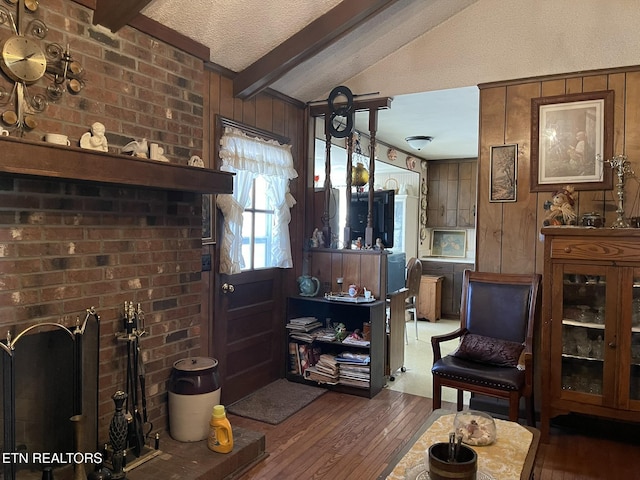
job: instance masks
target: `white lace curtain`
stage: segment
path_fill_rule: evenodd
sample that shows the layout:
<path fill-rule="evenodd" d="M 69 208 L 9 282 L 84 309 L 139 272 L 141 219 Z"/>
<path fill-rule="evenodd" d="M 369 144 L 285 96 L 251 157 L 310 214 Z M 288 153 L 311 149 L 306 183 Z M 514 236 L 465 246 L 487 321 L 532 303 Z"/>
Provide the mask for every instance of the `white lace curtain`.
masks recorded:
<path fill-rule="evenodd" d="M 239 273 L 244 265 L 242 254 L 242 238 L 243 212 L 248 205 L 253 180 L 259 176 L 263 177 L 267 183 L 267 198 L 269 207 L 274 210 L 274 235 L 272 243 L 272 267 L 289 268 L 293 267 L 288 226 L 291 218 L 290 209 L 296 203 L 289 191 L 289 180 L 298 176 L 294 168 L 290 145 L 282 145 L 274 140 L 266 140 L 248 135 L 237 128 L 225 127 L 224 133 L 220 141 L 220 156 L 222 160 L 221 170 L 235 173 L 233 189 L 233 194 L 218 194 L 216 204 L 220 209 L 224 218 L 220 255 L 220 273 L 227 274 Z"/>

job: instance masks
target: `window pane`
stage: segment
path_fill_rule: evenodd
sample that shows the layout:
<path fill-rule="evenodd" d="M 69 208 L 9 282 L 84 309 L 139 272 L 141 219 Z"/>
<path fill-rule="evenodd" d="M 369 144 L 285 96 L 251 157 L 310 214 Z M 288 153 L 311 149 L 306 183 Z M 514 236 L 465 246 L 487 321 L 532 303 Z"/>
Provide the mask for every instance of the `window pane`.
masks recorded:
<path fill-rule="evenodd" d="M 243 214 L 242 243 L 242 253 L 244 261 L 244 265 L 242 266 L 242 270 L 249 270 L 253 268 L 253 260 L 252 256 L 253 244 L 253 213 L 246 211 Z"/>
<path fill-rule="evenodd" d="M 259 176 L 255 181 L 255 209 L 262 210 L 266 210 L 268 205 L 267 194 L 267 184 L 263 177 Z"/>
<path fill-rule="evenodd" d="M 267 267 L 267 246 L 264 242 L 260 242 L 256 241 L 254 252 L 255 257 L 254 258 L 254 269 Z"/>
<path fill-rule="evenodd" d="M 255 212 L 255 237 L 264 237 L 268 236 L 271 230 L 272 222 L 272 215 L 270 214 L 259 212 Z"/>

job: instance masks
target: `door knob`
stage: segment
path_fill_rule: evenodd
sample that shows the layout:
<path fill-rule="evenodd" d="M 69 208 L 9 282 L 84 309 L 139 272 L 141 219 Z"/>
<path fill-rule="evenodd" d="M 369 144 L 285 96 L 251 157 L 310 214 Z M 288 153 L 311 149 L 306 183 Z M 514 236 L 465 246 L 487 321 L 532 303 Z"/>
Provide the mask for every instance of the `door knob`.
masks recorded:
<path fill-rule="evenodd" d="M 235 290 L 235 288 L 233 284 L 224 283 L 221 288 L 222 288 L 223 293 L 233 293 Z"/>

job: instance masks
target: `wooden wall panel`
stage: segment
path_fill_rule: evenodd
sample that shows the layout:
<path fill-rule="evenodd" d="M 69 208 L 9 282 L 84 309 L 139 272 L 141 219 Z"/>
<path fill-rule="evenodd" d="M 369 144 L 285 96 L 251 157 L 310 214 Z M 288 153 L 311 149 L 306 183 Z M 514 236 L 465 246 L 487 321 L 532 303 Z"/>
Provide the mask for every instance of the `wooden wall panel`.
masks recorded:
<path fill-rule="evenodd" d="M 503 204 L 489 202 L 490 147 L 504 144 L 505 128 L 506 90 L 504 86 L 480 90 L 480 145 L 478 161 L 478 196 L 476 242 L 476 262 L 477 270 L 493 272 L 500 271 L 501 265 L 502 236 L 503 224 L 502 216 Z"/>
<path fill-rule="evenodd" d="M 242 101 L 242 122 L 249 125 L 257 126 L 256 121 L 256 102 L 255 98 L 251 98 L 253 99 Z M 266 126 L 265 130 L 270 131 L 271 127 L 271 122 L 269 121 L 267 126 Z"/>
<path fill-rule="evenodd" d="M 624 99 L 626 99 L 624 117 L 624 143 L 622 148 L 618 146 L 618 142 L 615 142 L 616 147 L 615 154 L 625 153 L 630 160 L 636 174 L 640 175 L 640 72 L 631 72 L 626 75 L 626 87 Z M 625 210 L 629 216 L 640 216 L 640 203 L 638 197 L 640 194 L 639 185 L 637 180 L 626 181 L 625 194 Z M 611 223 L 616 216 L 613 213 Z"/>
<path fill-rule="evenodd" d="M 274 127 L 273 102 L 268 98 L 264 96 L 259 96 L 256 100 L 255 104 L 256 120 L 256 125 L 258 128 L 265 129 L 269 128 L 272 132 Z"/>
<path fill-rule="evenodd" d="M 502 267 L 500 271 L 507 273 L 529 273 L 535 271 L 535 256 L 530 253 L 536 250 L 537 240 L 535 235 L 536 227 L 536 197 L 528 194 L 528 188 L 531 179 L 529 155 L 520 154 L 518 160 L 518 187 L 517 202 L 503 203 L 503 216 Z M 505 144 L 518 144 L 521 152 L 531 152 L 527 147 L 530 143 L 531 121 L 531 98 L 539 96 L 540 88 L 539 83 L 529 83 L 507 87 L 506 99 Z"/>
<path fill-rule="evenodd" d="M 546 213 L 544 203 L 551 198 L 552 192 L 530 193 L 530 118 L 530 103 L 532 98 L 610 89 L 615 91 L 614 124 L 614 155 L 625 153 L 634 171 L 640 172 L 640 66 L 607 71 L 560 75 L 554 78 L 496 83 L 480 86 L 480 153 L 478 165 L 478 211 L 476 256 L 478 269 L 488 271 L 505 271 L 535 268 L 536 272 L 543 272 L 542 247 L 539 236 L 539 231 Z M 518 201 L 514 204 L 497 204 L 488 202 L 489 146 L 504 143 L 519 143 Z M 616 217 L 615 183 L 613 190 L 593 191 L 579 191 L 576 210 L 578 215 L 593 211 L 604 214 L 608 225 L 612 224 Z M 625 216 L 640 216 L 640 183 L 630 177 L 625 186 Z M 521 232 L 521 239 L 511 234 L 512 230 Z M 500 99 L 501 95 L 507 97 L 506 103 Z"/>

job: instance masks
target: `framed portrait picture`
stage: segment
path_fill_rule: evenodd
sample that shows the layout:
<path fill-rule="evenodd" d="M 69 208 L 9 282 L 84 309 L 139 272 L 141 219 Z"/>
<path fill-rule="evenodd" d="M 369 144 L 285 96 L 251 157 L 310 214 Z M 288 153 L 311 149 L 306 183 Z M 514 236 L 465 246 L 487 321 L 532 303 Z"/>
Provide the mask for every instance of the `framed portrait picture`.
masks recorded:
<path fill-rule="evenodd" d="M 214 203 L 215 199 L 215 195 L 211 194 L 202 194 L 202 244 L 210 244 L 215 243 L 215 229 L 216 221 L 215 216 L 216 208 Z"/>
<path fill-rule="evenodd" d="M 490 164 L 489 187 L 490 202 L 515 202 L 517 198 L 517 144 L 491 146 Z"/>
<path fill-rule="evenodd" d="M 431 255 L 441 257 L 451 257 L 462 258 L 466 256 L 466 231 L 462 230 L 447 230 L 433 229 L 431 237 Z"/>
<path fill-rule="evenodd" d="M 613 157 L 613 141 L 614 91 L 603 91 L 536 98 L 532 99 L 531 150 L 531 191 L 554 191 L 570 183 L 577 190 L 612 189 L 612 172 L 602 161 Z"/>

